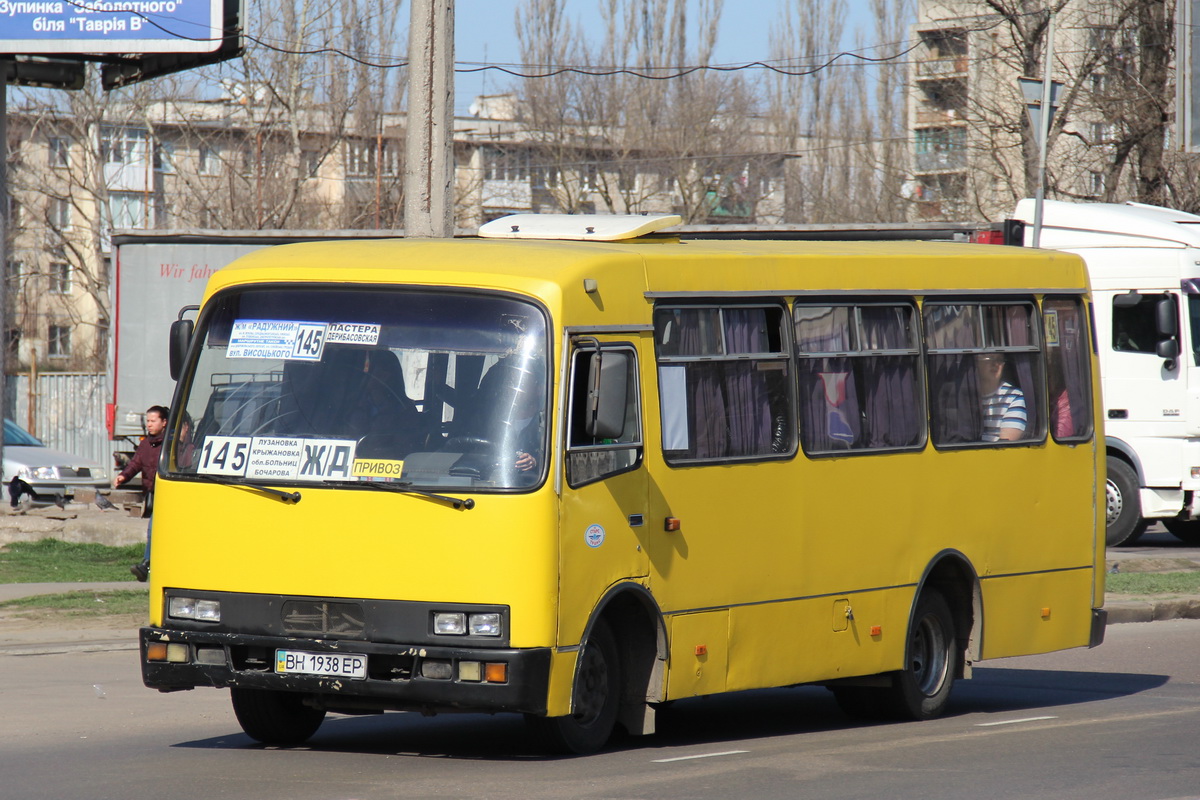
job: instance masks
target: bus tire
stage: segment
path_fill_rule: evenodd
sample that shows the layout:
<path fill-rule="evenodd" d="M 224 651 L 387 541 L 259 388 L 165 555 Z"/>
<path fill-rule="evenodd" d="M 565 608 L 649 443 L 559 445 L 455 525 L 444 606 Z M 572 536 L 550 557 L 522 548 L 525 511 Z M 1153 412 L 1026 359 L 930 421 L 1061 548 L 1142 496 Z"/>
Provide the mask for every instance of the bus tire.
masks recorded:
<path fill-rule="evenodd" d="M 1106 546 L 1113 547 L 1131 545 L 1141 536 L 1148 524 L 1141 516 L 1139 482 L 1136 474 L 1129 464 L 1119 458 L 1107 456 L 1106 502 Z"/>
<path fill-rule="evenodd" d="M 953 616 L 943 595 L 935 590 L 925 590 L 917 602 L 906 640 L 905 667 L 892 675 L 892 686 L 885 690 L 886 707 L 892 717 L 911 720 L 927 720 L 940 716 L 947 706 L 956 676 L 961 668 L 962 652 L 958 644 Z"/>
<path fill-rule="evenodd" d="M 299 745 L 309 739 L 317 730 L 324 720 L 326 711 L 304 706 L 301 694 L 255 689 L 231 688 L 231 699 L 236 718 L 245 733 L 257 741 L 271 745 Z"/>
<path fill-rule="evenodd" d="M 580 655 L 580 663 L 576 671 L 572 715 L 558 717 L 526 716 L 527 720 L 541 741 L 542 746 L 551 752 L 565 754 L 586 754 L 596 752 L 605 746 L 614 731 L 621 694 L 621 667 L 615 638 L 609 625 L 602 619 L 596 621 Z"/>
<path fill-rule="evenodd" d="M 1170 533 L 1183 542 L 1191 546 L 1200 546 L 1200 520 L 1190 520 L 1167 519 L 1162 520 L 1163 524 Z"/>

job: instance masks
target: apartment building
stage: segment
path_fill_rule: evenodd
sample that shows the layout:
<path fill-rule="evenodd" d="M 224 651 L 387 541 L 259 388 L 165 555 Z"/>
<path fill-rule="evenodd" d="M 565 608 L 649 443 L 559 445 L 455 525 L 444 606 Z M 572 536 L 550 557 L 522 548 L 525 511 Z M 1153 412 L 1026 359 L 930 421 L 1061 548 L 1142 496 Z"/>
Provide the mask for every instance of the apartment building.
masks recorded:
<path fill-rule="evenodd" d="M 919 0 L 913 38 L 918 43 L 910 66 L 908 119 L 912 146 L 910 196 L 915 217 L 933 219 L 998 219 L 1011 212 L 1016 200 L 1033 194 L 1036 189 L 1038 150 L 1017 78 L 1043 79 L 1049 29 L 1044 4 L 1011 4 L 1018 10 L 1004 17 L 979 0 Z M 1138 15 L 1128 13 L 1132 0 L 1069 0 L 1054 19 L 1052 79 L 1062 84 L 1049 142 L 1046 176 L 1046 197 L 1082 200 L 1115 200 L 1136 196 L 1139 162 L 1131 155 L 1147 142 L 1136 107 L 1172 108 L 1174 85 L 1146 85 L 1140 66 L 1148 51 L 1145 31 L 1137 30 Z M 1170 48 L 1170 18 L 1166 18 L 1154 46 Z M 1161 141 L 1170 130 L 1149 131 Z"/>

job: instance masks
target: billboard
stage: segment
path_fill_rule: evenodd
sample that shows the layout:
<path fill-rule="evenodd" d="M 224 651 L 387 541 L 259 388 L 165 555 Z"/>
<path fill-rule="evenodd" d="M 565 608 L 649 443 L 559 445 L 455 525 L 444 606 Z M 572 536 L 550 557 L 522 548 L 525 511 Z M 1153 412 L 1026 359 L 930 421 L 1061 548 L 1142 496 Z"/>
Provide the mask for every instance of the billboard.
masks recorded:
<path fill-rule="evenodd" d="M 226 36 L 226 0 L 0 0 L 0 53 L 26 54 L 91 54 L 210 53 L 220 48 Z"/>

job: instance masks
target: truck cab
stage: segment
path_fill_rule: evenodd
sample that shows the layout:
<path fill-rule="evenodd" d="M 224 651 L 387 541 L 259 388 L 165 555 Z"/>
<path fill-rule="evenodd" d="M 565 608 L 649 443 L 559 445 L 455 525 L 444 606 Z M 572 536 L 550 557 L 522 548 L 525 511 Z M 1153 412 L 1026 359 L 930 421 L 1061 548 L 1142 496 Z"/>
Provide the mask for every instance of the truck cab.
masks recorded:
<path fill-rule="evenodd" d="M 1103 204 L 1044 201 L 1040 247 L 1074 252 L 1085 258 L 1094 295 L 1096 335 L 1102 378 L 1108 476 L 1106 484 L 1107 545 L 1132 545 L 1150 523 L 1160 521 L 1176 536 L 1190 543 L 1200 542 L 1200 216 L 1164 208 L 1135 203 Z M 1020 200 L 1013 218 L 1032 224 L 1035 212 L 1035 200 Z M 1033 225 L 1026 224 L 1026 244 L 1032 244 Z"/>

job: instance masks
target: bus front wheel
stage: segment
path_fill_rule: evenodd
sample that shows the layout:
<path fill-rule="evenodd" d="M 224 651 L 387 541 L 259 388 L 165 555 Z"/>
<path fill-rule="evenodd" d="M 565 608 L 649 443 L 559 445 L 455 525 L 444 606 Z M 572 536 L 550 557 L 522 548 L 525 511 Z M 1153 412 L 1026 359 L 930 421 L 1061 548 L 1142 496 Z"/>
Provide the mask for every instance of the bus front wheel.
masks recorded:
<path fill-rule="evenodd" d="M 581 652 L 573 698 L 573 711 L 571 715 L 560 717 L 527 716 L 527 719 L 544 746 L 552 752 L 570 754 L 585 754 L 598 751 L 607 743 L 615 728 L 621 689 L 621 667 L 615 638 L 609 625 L 603 620 L 597 620 Z"/>
<path fill-rule="evenodd" d="M 948 703 L 962 655 L 957 642 L 954 620 L 947 602 L 940 592 L 930 590 L 923 592 L 917 604 L 906 642 L 906 661 L 903 669 L 893 674 L 891 687 L 885 690 L 888 709 L 894 717 L 915 720 L 927 720 L 941 715 Z"/>
<path fill-rule="evenodd" d="M 1131 545 L 1141 536 L 1147 526 L 1147 521 L 1141 518 L 1139 481 L 1135 472 L 1124 460 L 1108 455 L 1107 460 L 1106 500 L 1106 546 L 1111 547 Z"/>
<path fill-rule="evenodd" d="M 323 722 L 326 712 L 303 705 L 301 694 L 254 689 L 231 688 L 231 699 L 236 718 L 245 733 L 252 738 L 265 744 L 276 745 L 298 745 L 310 738 Z"/>

